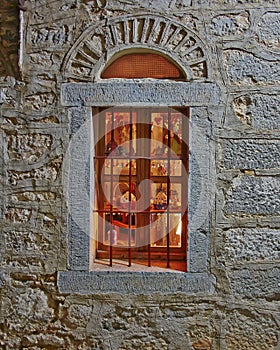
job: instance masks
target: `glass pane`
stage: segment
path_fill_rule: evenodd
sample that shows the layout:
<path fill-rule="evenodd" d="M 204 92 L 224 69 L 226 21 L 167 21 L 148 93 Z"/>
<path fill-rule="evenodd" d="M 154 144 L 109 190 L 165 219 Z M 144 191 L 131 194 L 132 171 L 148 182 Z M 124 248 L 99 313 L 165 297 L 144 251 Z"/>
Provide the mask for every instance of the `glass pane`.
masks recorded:
<path fill-rule="evenodd" d="M 170 247 L 180 247 L 182 242 L 182 218 L 181 214 L 170 214 L 169 219 L 169 233 Z"/>
<path fill-rule="evenodd" d="M 117 208 L 122 210 L 123 211 L 130 211 L 135 210 L 136 202 L 135 187 L 135 183 L 131 183 L 131 186 L 129 186 L 129 183 L 120 183 L 115 187 L 114 192 L 114 203 L 116 207 Z"/>
<path fill-rule="evenodd" d="M 110 111 L 106 113 L 105 120 L 105 136 L 105 154 L 108 155 L 113 152 L 113 156 L 127 156 L 135 154 L 136 140 L 136 113 L 124 112 L 112 112 Z"/>
<path fill-rule="evenodd" d="M 169 214 L 169 230 L 167 229 L 168 223 L 168 219 L 167 214 L 158 213 L 156 214 L 152 214 L 151 233 L 151 247 L 167 247 L 167 234 L 169 231 L 169 237 L 170 247 L 181 247 L 182 243 L 182 225 L 181 218 L 182 220 L 181 214 Z"/>
<path fill-rule="evenodd" d="M 151 206 L 153 210 L 166 210 L 167 206 L 167 183 L 152 183 L 151 186 Z"/>
<path fill-rule="evenodd" d="M 118 159 L 107 158 L 104 163 L 104 171 L 105 175 L 110 175 L 112 170 L 112 175 L 129 175 L 130 173 L 129 167 L 130 168 L 131 167 L 131 175 L 136 175 L 136 161 L 127 159 L 117 158 Z"/>
<path fill-rule="evenodd" d="M 113 213 L 112 216 L 109 213 L 105 215 L 105 221 L 103 237 L 103 243 L 110 246 L 110 241 L 113 246 L 125 247 L 129 247 L 129 234 L 130 236 L 130 242 L 131 246 L 135 245 L 135 220 L 134 215 L 131 215 L 131 219 L 129 214 L 120 212 L 121 213 Z M 131 220 L 131 228 L 129 230 L 129 220 Z"/>
<path fill-rule="evenodd" d="M 168 152 L 166 139 L 168 123 L 168 113 L 152 113 L 151 116 L 151 155 L 166 156 Z"/>
<path fill-rule="evenodd" d="M 176 184 L 172 183 L 170 186 L 170 191 L 169 200 L 170 210 L 181 210 L 181 197 L 182 199 L 181 190 L 181 184 Z"/>
<path fill-rule="evenodd" d="M 166 160 L 152 160 L 151 163 L 151 176 L 167 176 L 168 174 L 168 161 Z"/>
<path fill-rule="evenodd" d="M 167 245 L 167 215 L 165 214 L 158 213 L 156 214 L 152 214 L 151 217 L 151 229 L 150 233 L 151 241 L 151 246 L 154 247 L 166 247 Z"/>
<path fill-rule="evenodd" d="M 175 154 L 180 155 L 182 151 L 181 152 L 182 136 L 182 114 L 180 113 L 171 113 L 170 122 L 170 145 L 171 149 Z"/>
<path fill-rule="evenodd" d="M 170 160 L 170 175 L 173 176 L 181 176 L 182 172 L 181 170 L 182 165 L 182 161 L 180 160 Z"/>

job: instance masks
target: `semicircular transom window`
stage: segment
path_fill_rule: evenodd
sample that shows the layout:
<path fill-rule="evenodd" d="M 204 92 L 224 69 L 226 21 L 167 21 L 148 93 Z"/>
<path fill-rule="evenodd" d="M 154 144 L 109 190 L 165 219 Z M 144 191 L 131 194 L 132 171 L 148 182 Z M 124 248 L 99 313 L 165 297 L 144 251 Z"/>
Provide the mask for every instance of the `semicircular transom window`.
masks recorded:
<path fill-rule="evenodd" d="M 130 53 L 132 54 L 127 54 L 117 59 L 108 66 L 102 74 L 101 78 L 105 79 L 114 78 L 125 78 L 129 79 L 146 78 L 163 79 L 184 80 L 184 73 L 173 63 L 163 56 L 153 53 Z"/>

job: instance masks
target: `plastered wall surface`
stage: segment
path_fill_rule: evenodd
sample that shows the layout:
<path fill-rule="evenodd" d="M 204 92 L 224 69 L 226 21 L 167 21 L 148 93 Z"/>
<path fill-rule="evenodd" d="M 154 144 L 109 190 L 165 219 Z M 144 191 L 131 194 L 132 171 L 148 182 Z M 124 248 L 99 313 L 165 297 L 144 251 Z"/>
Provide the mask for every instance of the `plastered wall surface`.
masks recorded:
<path fill-rule="evenodd" d="M 52 0 L 28 0 L 17 9 L 21 22 L 20 68 L 15 67 L 15 47 L 7 43 L 16 39 L 8 19 L 1 25 L 0 65 L 0 235 L 0 345 L 2 349 L 158 350 L 279 350 L 280 234 L 280 96 L 280 5 L 278 0 L 138 0 Z M 76 230 L 78 220 L 89 209 L 83 201 L 69 214 L 74 186 L 65 181 L 75 154 L 70 145 L 89 118 L 91 107 L 111 103 L 128 103 L 134 98 L 145 104 L 184 103 L 191 106 L 192 147 L 190 217 L 191 215 L 189 258 L 191 269 L 183 278 L 152 276 L 150 282 L 146 275 L 120 276 L 108 273 L 105 281 L 100 273 L 98 281 L 86 276 L 90 258 L 87 241 L 88 233 Z M 163 92 L 171 85 L 143 85 L 138 81 L 129 86 L 116 81 L 108 91 L 99 77 L 102 68 L 113 55 L 125 49 L 140 47 L 152 49 L 170 56 L 184 69 L 187 79 L 177 91 L 176 98 Z M 1 50 L 6 44 L 5 52 L 12 53 L 9 60 L 2 59 Z M 201 202 L 203 211 L 197 211 Z"/>

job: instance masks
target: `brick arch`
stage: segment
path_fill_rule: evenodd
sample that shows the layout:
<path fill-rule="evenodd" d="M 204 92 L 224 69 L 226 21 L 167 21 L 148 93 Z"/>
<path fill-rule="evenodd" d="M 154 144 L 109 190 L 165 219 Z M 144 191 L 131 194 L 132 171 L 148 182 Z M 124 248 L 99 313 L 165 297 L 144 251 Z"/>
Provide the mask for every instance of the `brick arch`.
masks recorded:
<path fill-rule="evenodd" d="M 194 80 L 208 80 L 211 75 L 206 47 L 194 31 L 184 26 L 180 23 L 169 18 L 153 15 L 142 14 L 135 16 L 123 16 L 109 19 L 106 25 L 105 32 L 101 31 L 102 23 L 98 26 L 93 26 L 89 28 L 83 33 L 70 50 L 65 58 L 62 69 L 65 81 L 83 81 L 91 82 L 100 78 L 101 71 L 107 62 L 115 55 L 125 50 L 153 50 L 165 56 L 178 64 L 185 74 L 187 81 Z"/>

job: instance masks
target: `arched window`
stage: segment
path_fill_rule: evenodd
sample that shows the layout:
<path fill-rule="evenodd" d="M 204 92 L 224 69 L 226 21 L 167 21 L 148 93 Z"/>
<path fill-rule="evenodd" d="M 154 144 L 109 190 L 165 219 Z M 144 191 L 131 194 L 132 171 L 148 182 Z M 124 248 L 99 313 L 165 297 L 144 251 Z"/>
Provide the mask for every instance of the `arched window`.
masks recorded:
<path fill-rule="evenodd" d="M 114 78 L 125 78 L 129 79 L 144 78 L 165 79 L 180 80 L 184 80 L 184 75 L 180 68 L 164 56 L 155 53 L 145 52 L 140 52 L 136 53 L 130 53 L 122 56 L 118 58 L 108 65 L 104 71 L 101 76 L 103 79 Z"/>
<path fill-rule="evenodd" d="M 189 114 L 188 108 L 153 107 L 148 106 L 139 108 L 135 107 L 116 107 L 95 110 L 93 123 L 95 146 L 95 221 L 97 244 L 96 261 L 107 261 L 111 266 L 118 261 L 127 261 L 128 267 L 133 263 L 142 265 L 162 267 L 177 270 L 186 271 L 187 222 L 188 172 L 188 136 Z M 101 76 L 105 78 L 155 78 L 182 79 L 183 75 L 180 69 L 163 56 L 151 53 L 136 53 L 126 55 L 117 59 L 106 68 Z"/>

